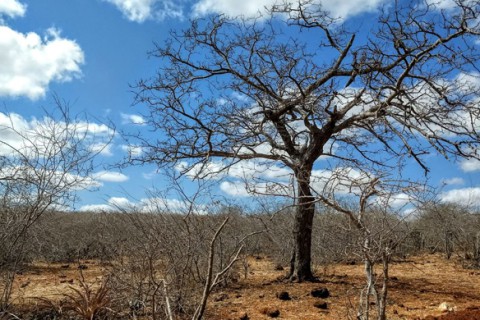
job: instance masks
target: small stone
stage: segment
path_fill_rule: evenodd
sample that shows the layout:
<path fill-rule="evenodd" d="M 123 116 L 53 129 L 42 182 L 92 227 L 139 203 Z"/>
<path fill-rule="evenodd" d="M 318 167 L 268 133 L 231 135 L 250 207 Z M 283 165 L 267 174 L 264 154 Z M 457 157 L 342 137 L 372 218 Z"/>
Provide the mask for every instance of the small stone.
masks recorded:
<path fill-rule="evenodd" d="M 456 311 L 457 308 L 456 307 L 451 305 L 446 302 L 444 302 L 439 305 L 438 310 L 442 312 L 451 312 Z"/>
<path fill-rule="evenodd" d="M 262 310 L 262 313 L 272 318 L 275 318 L 279 317 L 280 313 L 280 311 L 279 310 L 275 308 L 271 308 L 267 307 Z"/>
<path fill-rule="evenodd" d="M 314 297 L 319 298 L 328 298 L 330 295 L 329 290 L 326 288 L 318 288 L 320 289 L 315 289 L 311 291 L 311 295 Z"/>
<path fill-rule="evenodd" d="M 247 313 L 245 313 L 241 315 L 239 319 L 240 320 L 248 320 L 250 319 Z"/>
<path fill-rule="evenodd" d="M 284 269 L 282 265 L 280 264 L 278 264 L 275 266 L 275 270 L 278 271 L 283 271 Z"/>
<path fill-rule="evenodd" d="M 323 302 L 316 302 L 314 305 L 314 307 L 325 310 L 326 309 L 328 308 L 327 302 L 321 301 Z"/>
<path fill-rule="evenodd" d="M 283 291 L 281 292 L 280 292 L 276 294 L 277 298 L 284 301 L 289 300 L 291 300 L 291 297 L 290 297 L 288 292 L 284 291 Z"/>

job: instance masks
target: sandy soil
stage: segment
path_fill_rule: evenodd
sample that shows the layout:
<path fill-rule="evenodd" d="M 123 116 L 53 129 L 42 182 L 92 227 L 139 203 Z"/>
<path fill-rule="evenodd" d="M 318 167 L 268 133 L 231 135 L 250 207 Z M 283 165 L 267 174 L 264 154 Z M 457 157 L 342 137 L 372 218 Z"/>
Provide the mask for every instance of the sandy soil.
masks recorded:
<path fill-rule="evenodd" d="M 286 271 L 276 270 L 273 262 L 264 257 L 252 258 L 249 261 L 248 276 L 227 289 L 217 290 L 212 296 L 208 307 L 206 319 L 217 320 L 246 319 L 245 314 L 251 320 L 271 319 L 268 313 L 277 310 L 279 319 L 305 320 L 316 319 L 355 319 L 359 292 L 363 286 L 364 280 L 362 266 L 337 264 L 323 267 L 317 270 L 320 283 L 291 283 L 277 280 L 284 275 Z M 446 260 L 438 255 L 426 255 L 410 258 L 406 261 L 392 263 L 390 270 L 391 278 L 388 305 L 388 320 L 404 319 L 453 320 L 457 319 L 480 320 L 480 270 L 464 269 L 456 259 Z M 68 292 L 69 288 L 78 284 L 80 273 L 77 265 L 47 264 L 39 264 L 17 276 L 14 288 L 13 301 L 16 305 L 30 305 L 38 303 L 39 298 L 60 299 L 63 293 Z M 81 272 L 89 282 L 101 279 L 104 269 L 94 261 L 84 262 L 86 269 Z M 312 297 L 311 291 L 320 288 L 327 288 L 331 296 L 324 299 Z M 440 312 L 439 305 L 445 301 L 454 312 Z M 276 296 L 283 291 L 289 292 L 290 300 L 281 300 Z M 317 305 L 323 302 L 327 303 L 327 309 L 319 309 Z"/>
<path fill-rule="evenodd" d="M 328 266 L 317 272 L 322 283 L 309 283 L 295 284 L 276 281 L 285 271 L 274 271 L 274 265 L 266 259 L 257 260 L 251 259 L 251 271 L 247 279 L 243 279 L 235 288 L 216 293 L 212 300 L 223 300 L 210 303 L 208 319 L 239 319 L 246 313 L 250 319 L 269 319 L 270 317 L 264 314 L 265 309 L 276 309 L 280 312 L 279 319 L 355 319 L 359 292 L 364 282 L 362 265 L 336 265 Z M 429 315 L 431 320 L 438 318 L 452 320 L 463 311 L 467 315 L 457 319 L 479 319 L 480 311 L 475 309 L 480 303 L 480 271 L 464 269 L 458 261 L 453 260 L 447 261 L 437 255 L 427 255 L 413 258 L 405 262 L 393 263 L 390 269 L 391 279 L 388 303 L 388 319 L 424 319 Z M 310 295 L 311 290 L 326 287 L 332 295 L 326 299 L 315 298 Z M 445 301 L 452 309 L 458 311 L 447 314 L 439 310 L 439 305 Z M 284 301 L 277 298 L 277 294 L 283 291 L 289 292 L 292 300 Z M 327 309 L 320 309 L 314 306 L 317 302 L 327 302 Z M 475 311 L 478 318 L 474 318 Z"/>

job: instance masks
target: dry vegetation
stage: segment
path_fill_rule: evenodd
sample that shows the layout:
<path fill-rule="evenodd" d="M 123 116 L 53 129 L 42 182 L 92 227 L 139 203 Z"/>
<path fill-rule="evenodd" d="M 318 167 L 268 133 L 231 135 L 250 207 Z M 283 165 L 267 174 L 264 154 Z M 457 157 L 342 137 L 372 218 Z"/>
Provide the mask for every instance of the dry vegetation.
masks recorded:
<path fill-rule="evenodd" d="M 292 283 L 279 280 L 286 271 L 276 270 L 276 264 L 266 256 L 248 257 L 248 268 L 247 279 L 243 274 L 238 282 L 229 286 L 215 291 L 208 305 L 206 319 L 218 320 L 241 319 L 246 314 L 251 319 L 269 319 L 266 310 L 279 310 L 281 319 L 355 319 L 358 291 L 363 287 L 364 279 L 363 266 L 342 263 L 316 267 L 320 279 L 318 283 Z M 424 319 L 430 316 L 460 315 L 462 311 L 480 309 L 480 271 L 463 268 L 461 258 L 447 260 L 439 254 L 427 254 L 392 263 L 388 311 L 389 319 Z M 79 288 L 81 280 L 77 264 L 66 265 L 57 263 L 48 264 L 42 263 L 35 263 L 16 277 L 12 302 L 20 309 L 48 308 L 44 301 L 48 299 L 60 306 L 59 301 L 72 292 L 70 287 Z M 103 266 L 97 261 L 81 261 L 89 268 L 82 271 L 87 283 L 98 283 L 102 276 L 108 272 L 108 267 Z M 330 293 L 330 297 L 324 299 L 312 297 L 311 290 L 326 287 Z M 439 310 L 439 305 L 446 301 L 456 312 L 443 312 Z M 284 301 L 277 297 L 280 292 L 288 292 L 291 299 Z M 327 309 L 318 309 L 315 304 L 322 301 L 327 302 Z M 476 319 L 472 316 L 463 319 Z"/>
<path fill-rule="evenodd" d="M 387 285 L 388 291 L 386 313 L 389 319 L 421 319 L 443 315 L 438 306 L 445 302 L 454 314 L 476 306 L 480 296 L 479 246 L 478 231 L 480 224 L 479 215 L 453 206 L 431 206 L 410 218 L 383 213 L 367 213 L 365 222 L 375 233 L 370 237 L 371 245 L 367 257 L 362 247 L 364 234 L 351 227 L 351 221 L 342 214 L 320 208 L 315 218 L 313 257 L 318 282 L 295 283 L 284 279 L 289 270 L 292 247 L 290 240 L 292 210 L 288 208 L 274 213 L 245 214 L 237 207 L 224 207 L 210 215 L 154 213 L 47 213 L 29 230 L 23 256 L 14 273 L 13 291 L 2 314 L 7 319 L 151 319 L 265 319 L 275 316 L 285 319 L 357 319 L 361 295 L 363 291 L 363 315 L 365 315 L 365 291 L 368 283 L 365 272 L 365 258 L 382 259 L 376 252 L 391 251 L 387 257 L 390 266 Z M 372 260 L 373 285 L 381 289 L 384 273 L 381 261 Z M 329 289 L 330 297 L 322 299 L 311 296 L 312 289 Z M 371 292 L 368 302 L 372 320 L 377 314 L 375 294 Z M 1 281 L 0 289 L 9 282 Z M 12 274 L 12 268 L 3 274 Z M 207 301 L 205 313 L 202 306 Z"/>

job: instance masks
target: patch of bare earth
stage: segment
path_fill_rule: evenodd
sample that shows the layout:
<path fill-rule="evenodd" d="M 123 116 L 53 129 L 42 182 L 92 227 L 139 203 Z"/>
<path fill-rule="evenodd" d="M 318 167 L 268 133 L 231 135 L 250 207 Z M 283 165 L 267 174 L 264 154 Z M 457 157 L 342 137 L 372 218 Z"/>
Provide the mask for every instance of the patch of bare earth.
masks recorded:
<path fill-rule="evenodd" d="M 210 298 L 205 319 L 212 320 L 245 319 L 259 320 L 269 319 L 278 312 L 278 319 L 306 320 L 315 319 L 356 319 L 356 315 L 359 291 L 364 285 L 363 265 L 359 264 L 354 265 L 336 264 L 319 268 L 316 273 L 320 278 L 320 283 L 291 283 L 277 280 L 287 271 L 276 270 L 274 263 L 264 256 L 259 259 L 251 257 L 249 261 L 249 266 L 246 278 L 242 277 L 239 281 L 228 288 L 215 291 Z M 464 269 L 456 259 L 446 260 L 438 255 L 426 255 L 412 258 L 404 262 L 393 262 L 390 271 L 388 319 L 471 320 L 480 319 L 480 270 Z M 38 302 L 38 298 L 61 299 L 64 293 L 68 293 L 70 286 L 78 284 L 80 273 L 77 264 L 64 265 L 60 264 L 38 264 L 18 275 L 14 286 L 13 303 L 18 306 L 33 306 Z M 104 270 L 97 262 L 82 262 L 87 268 L 82 271 L 86 281 L 92 283 L 101 278 Z M 317 298 L 310 295 L 313 289 L 327 288 L 330 294 L 329 298 Z M 439 310 L 439 305 L 444 302 L 453 307 L 456 311 L 446 313 Z M 288 292 L 288 298 L 283 300 L 279 298 L 281 292 Z"/>
<path fill-rule="evenodd" d="M 104 275 L 104 271 L 102 267 L 94 261 L 83 261 L 79 263 L 64 264 L 58 263 L 36 263 L 32 266 L 16 275 L 12 293 L 12 301 L 13 305 L 23 308 L 27 308 L 38 304 L 42 304 L 42 300 L 47 300 L 58 301 L 64 298 L 64 293 L 71 293 L 71 287 L 78 287 L 82 275 L 87 283 L 95 283 L 100 281 Z"/>
<path fill-rule="evenodd" d="M 251 319 L 271 319 L 264 313 L 266 309 L 276 310 L 280 312 L 278 319 L 356 319 L 358 296 L 364 282 L 363 269 L 362 265 L 331 265 L 317 271 L 321 283 L 292 283 L 277 281 L 286 271 L 276 271 L 274 264 L 267 259 L 252 259 L 250 261 L 250 271 L 247 279 L 241 279 L 235 287 L 214 294 L 209 305 L 207 319 L 219 320 L 240 319 L 246 315 Z M 476 309 L 480 304 L 480 271 L 464 269 L 458 261 L 445 259 L 437 255 L 426 255 L 412 258 L 405 262 L 393 262 L 390 269 L 391 278 L 389 294 L 388 319 L 440 319 L 444 320 L 463 319 L 479 319 L 480 310 Z M 312 297 L 311 291 L 322 287 L 327 288 L 331 295 L 324 299 Z M 457 311 L 446 314 L 438 309 L 439 305 L 444 302 L 455 307 Z M 279 300 L 277 294 L 283 291 L 289 292 L 291 300 Z M 477 317 L 456 317 L 454 316 L 475 312 Z M 319 303 L 327 302 L 327 309 L 318 308 Z"/>

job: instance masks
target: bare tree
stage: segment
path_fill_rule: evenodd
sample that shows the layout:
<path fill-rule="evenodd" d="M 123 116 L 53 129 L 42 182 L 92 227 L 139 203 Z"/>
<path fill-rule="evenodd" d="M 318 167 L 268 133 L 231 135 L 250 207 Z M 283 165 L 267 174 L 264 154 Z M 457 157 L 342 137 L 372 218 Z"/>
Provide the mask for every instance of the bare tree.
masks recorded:
<path fill-rule="evenodd" d="M 75 199 L 76 191 L 94 186 L 94 182 L 89 175 L 94 168 L 93 163 L 93 158 L 97 152 L 91 149 L 91 143 L 100 142 L 91 134 L 89 124 L 83 120 L 69 118 L 68 109 L 57 100 L 59 114 L 48 114 L 41 120 L 35 120 L 28 123 L 15 114 L 6 115 L 0 126 L 1 137 L 0 142 L 1 161 L 0 174 L 0 271 L 4 279 L 0 284 L 0 310 L 7 309 L 13 280 L 19 264 L 23 262 L 26 246 L 28 246 L 28 234 L 31 227 L 45 213 L 52 210 L 65 210 Z M 108 143 L 108 139 L 104 143 Z"/>
<path fill-rule="evenodd" d="M 157 134 L 156 140 L 137 138 L 146 152 L 129 160 L 135 163 L 155 163 L 160 166 L 181 165 L 183 171 L 201 178 L 213 171 L 212 160 L 222 162 L 222 171 L 239 162 L 250 161 L 263 168 L 275 165 L 289 170 L 296 180 L 294 194 L 297 206 L 293 231 L 295 242 L 291 279 L 301 281 L 314 279 L 311 269 L 311 232 L 317 198 L 312 191 L 315 169 L 324 164 L 324 173 L 347 169 L 369 171 L 368 179 L 375 179 L 379 171 L 386 175 L 395 168 L 401 168 L 411 158 L 427 173 L 428 164 L 424 157 L 433 152 L 449 157 L 479 157 L 477 128 L 479 87 L 477 83 L 479 52 L 475 44 L 480 34 L 479 18 L 480 5 L 478 1 L 455 1 L 455 7 L 445 11 L 428 2 L 398 2 L 380 14 L 376 24 L 357 25 L 332 18 L 314 1 L 303 0 L 296 4 L 276 5 L 267 15 L 255 19 L 231 18 L 222 15 L 193 20 L 189 28 L 181 32 L 173 31 L 165 45 L 158 45 L 152 55 L 161 59 L 157 77 L 138 82 L 138 102 L 148 105 L 147 123 Z M 318 162 L 326 156 L 330 158 L 325 162 Z"/>

